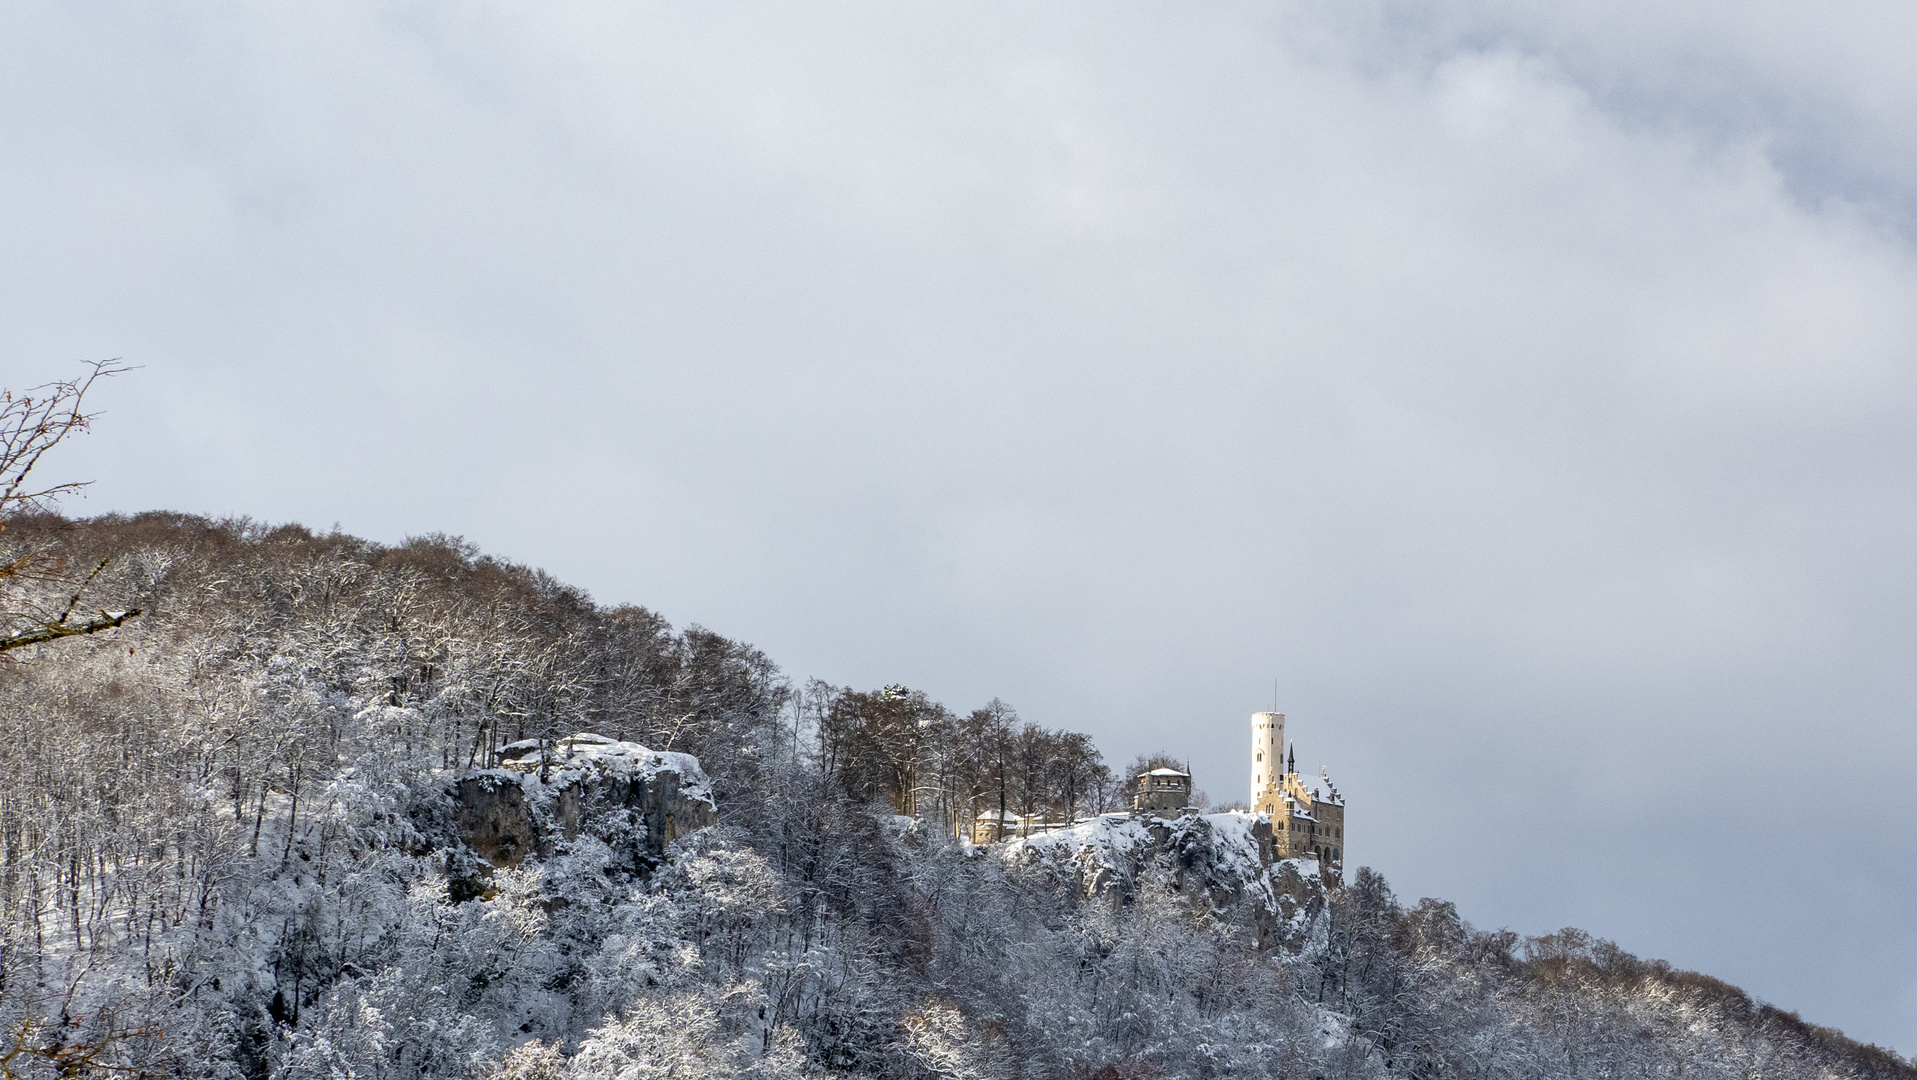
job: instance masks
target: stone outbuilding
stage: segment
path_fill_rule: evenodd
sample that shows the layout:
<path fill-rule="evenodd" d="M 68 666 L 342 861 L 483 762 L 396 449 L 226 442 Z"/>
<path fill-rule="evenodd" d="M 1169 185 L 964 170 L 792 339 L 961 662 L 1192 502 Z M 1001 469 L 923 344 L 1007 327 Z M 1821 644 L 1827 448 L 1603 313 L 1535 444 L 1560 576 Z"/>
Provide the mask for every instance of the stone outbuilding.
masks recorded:
<path fill-rule="evenodd" d="M 1161 767 L 1139 774 L 1135 779 L 1133 806 L 1135 811 L 1175 815 L 1191 805 L 1192 783 L 1190 773 L 1173 768 Z"/>

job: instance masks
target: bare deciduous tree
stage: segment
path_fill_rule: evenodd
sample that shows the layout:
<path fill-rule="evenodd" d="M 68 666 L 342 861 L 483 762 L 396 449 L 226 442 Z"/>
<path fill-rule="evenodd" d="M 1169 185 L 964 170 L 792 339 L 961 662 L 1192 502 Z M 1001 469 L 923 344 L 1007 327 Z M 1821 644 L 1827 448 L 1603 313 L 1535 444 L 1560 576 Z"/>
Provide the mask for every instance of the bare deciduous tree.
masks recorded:
<path fill-rule="evenodd" d="M 47 509 L 60 497 L 87 485 L 85 481 L 71 481 L 35 488 L 34 470 L 46 453 L 70 435 L 86 431 L 95 415 L 81 411 L 87 393 L 99 379 L 128 370 L 111 360 L 88 363 L 88 373 L 76 379 L 49 383 L 20 392 L 0 391 L 0 533 L 4 533 L 8 516 Z M 3 623 L 0 627 L 0 652 L 68 637 L 87 635 L 118 627 L 141 612 L 137 609 L 83 613 L 79 607 L 87 589 L 107 563 L 103 560 L 75 582 L 69 560 L 48 557 L 43 549 L 31 548 L 8 554 L 0 565 L 0 587 L 8 587 Z M 57 607 L 22 595 L 31 592 L 65 593 L 62 584 L 74 585 L 64 604 Z"/>

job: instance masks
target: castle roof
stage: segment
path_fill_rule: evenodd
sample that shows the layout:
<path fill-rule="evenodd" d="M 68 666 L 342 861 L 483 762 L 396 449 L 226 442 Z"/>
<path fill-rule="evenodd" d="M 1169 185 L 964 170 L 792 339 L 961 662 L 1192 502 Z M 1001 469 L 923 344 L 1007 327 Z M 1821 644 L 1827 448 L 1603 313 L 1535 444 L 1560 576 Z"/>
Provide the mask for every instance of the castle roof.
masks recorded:
<path fill-rule="evenodd" d="M 1336 805 L 1343 805 L 1343 799 L 1336 786 L 1329 777 L 1327 770 L 1321 768 L 1320 778 L 1322 785 L 1323 794 L 1315 797 L 1315 801 L 1322 801 Z"/>
<path fill-rule="evenodd" d="M 1162 767 L 1148 771 L 1147 773 L 1141 773 L 1140 776 L 1173 776 L 1189 778 L 1189 773 L 1177 769 Z"/>
<path fill-rule="evenodd" d="M 1290 802 L 1294 798 L 1287 789 L 1288 783 L 1295 783 L 1314 805 L 1321 803 L 1336 806 L 1345 805 L 1342 796 L 1328 776 L 1323 774 L 1315 780 L 1299 773 L 1285 773 L 1271 785 L 1278 796 Z"/>

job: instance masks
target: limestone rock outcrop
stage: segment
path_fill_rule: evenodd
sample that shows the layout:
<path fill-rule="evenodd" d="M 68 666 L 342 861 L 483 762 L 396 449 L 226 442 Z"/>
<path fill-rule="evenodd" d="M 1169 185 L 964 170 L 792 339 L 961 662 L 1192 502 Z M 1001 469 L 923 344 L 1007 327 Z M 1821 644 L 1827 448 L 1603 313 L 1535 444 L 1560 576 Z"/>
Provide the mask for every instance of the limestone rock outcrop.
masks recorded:
<path fill-rule="evenodd" d="M 506 746 L 499 755 L 499 766 L 449 779 L 439 797 L 415 809 L 414 817 L 424 833 L 456 841 L 464 850 L 455 853 L 451 889 L 456 898 L 479 894 L 491 869 L 516 866 L 528 858 L 546 856 L 582 835 L 591 835 L 625 857 L 620 861 L 634 873 L 647 873 L 663 860 L 667 846 L 680 837 L 716 822 L 710 782 L 696 758 L 581 732 L 546 744 L 533 740 Z"/>
<path fill-rule="evenodd" d="M 1281 859 L 1269 817 L 1261 814 L 1221 813 L 1165 817 L 1149 814 L 1107 815 L 997 846 L 998 853 L 1015 867 L 1053 877 L 1083 897 L 1127 904 L 1147 878 L 1160 877 L 1173 889 L 1254 930 L 1260 948 L 1299 947 L 1320 930 L 1326 901 L 1326 884 L 1316 859 Z"/>

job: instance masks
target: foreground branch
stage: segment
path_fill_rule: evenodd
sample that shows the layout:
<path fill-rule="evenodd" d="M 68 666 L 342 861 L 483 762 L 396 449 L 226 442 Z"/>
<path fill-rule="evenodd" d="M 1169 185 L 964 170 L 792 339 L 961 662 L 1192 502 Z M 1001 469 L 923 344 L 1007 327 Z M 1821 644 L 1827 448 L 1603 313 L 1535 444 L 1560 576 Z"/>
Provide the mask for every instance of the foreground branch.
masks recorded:
<path fill-rule="evenodd" d="M 68 637 L 85 635 L 119 627 L 127 620 L 141 614 L 138 608 L 119 612 L 99 611 L 96 617 L 83 622 L 72 622 L 66 613 L 60 620 L 0 639 L 0 652 Z"/>

